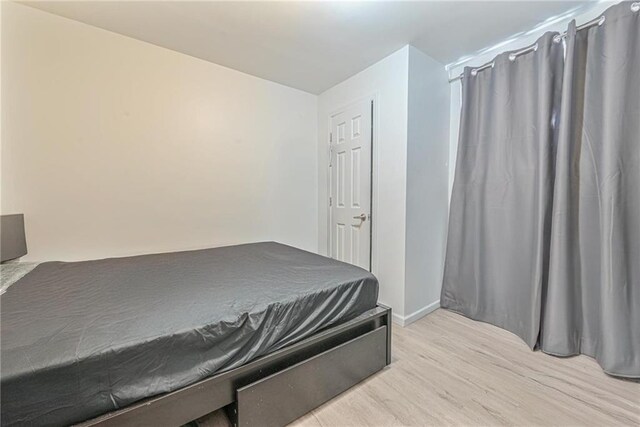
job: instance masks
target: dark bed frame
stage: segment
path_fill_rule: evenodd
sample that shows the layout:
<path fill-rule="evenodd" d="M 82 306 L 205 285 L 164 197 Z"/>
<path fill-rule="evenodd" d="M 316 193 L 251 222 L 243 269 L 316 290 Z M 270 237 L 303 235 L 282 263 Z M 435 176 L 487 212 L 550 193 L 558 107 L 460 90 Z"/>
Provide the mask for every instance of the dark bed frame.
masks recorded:
<path fill-rule="evenodd" d="M 121 409 L 84 422 L 78 426 L 180 426 L 221 408 L 225 407 L 232 423 L 237 427 L 256 426 L 265 427 L 285 425 L 348 389 L 391 363 L 391 309 L 379 306 L 347 322 L 324 330 L 308 338 L 264 356 L 240 367 L 216 375 L 172 392 L 151 398 Z"/>

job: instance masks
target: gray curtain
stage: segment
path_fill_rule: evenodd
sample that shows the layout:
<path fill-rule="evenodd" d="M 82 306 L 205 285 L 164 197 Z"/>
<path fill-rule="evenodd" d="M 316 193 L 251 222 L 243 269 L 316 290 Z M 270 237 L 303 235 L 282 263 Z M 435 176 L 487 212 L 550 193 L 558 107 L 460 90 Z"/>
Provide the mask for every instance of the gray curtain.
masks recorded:
<path fill-rule="evenodd" d="M 463 80 L 463 98 L 458 151 L 450 211 L 449 228 L 441 306 L 504 328 L 518 335 L 533 349 L 538 340 L 543 284 L 547 281 L 556 135 L 555 126 L 561 91 L 563 56 L 562 43 L 552 43 L 553 33 L 547 33 L 537 41 L 537 50 L 517 57 L 513 62 L 509 58 L 510 52 L 503 53 L 495 59 L 493 68 L 480 71 L 474 76 L 470 68 L 465 69 Z"/>
<path fill-rule="evenodd" d="M 607 9 L 603 25 L 576 32 L 575 21 L 570 25 L 566 41 L 566 57 L 556 172 L 548 288 L 543 304 L 543 318 L 540 346 L 543 351 L 558 355 L 571 355 L 582 353 L 595 357 L 607 373 L 629 377 L 640 377 L 640 13 L 632 10 L 632 3 L 626 2 Z"/>

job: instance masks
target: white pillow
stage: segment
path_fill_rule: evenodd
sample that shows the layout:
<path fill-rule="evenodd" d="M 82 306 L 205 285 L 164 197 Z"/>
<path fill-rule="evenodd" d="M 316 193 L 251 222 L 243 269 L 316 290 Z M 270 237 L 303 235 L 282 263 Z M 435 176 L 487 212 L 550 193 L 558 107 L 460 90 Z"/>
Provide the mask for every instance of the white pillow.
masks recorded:
<path fill-rule="evenodd" d="M 39 264 L 35 262 L 9 262 L 0 264 L 0 295 L 5 293 L 9 287 L 35 268 Z"/>

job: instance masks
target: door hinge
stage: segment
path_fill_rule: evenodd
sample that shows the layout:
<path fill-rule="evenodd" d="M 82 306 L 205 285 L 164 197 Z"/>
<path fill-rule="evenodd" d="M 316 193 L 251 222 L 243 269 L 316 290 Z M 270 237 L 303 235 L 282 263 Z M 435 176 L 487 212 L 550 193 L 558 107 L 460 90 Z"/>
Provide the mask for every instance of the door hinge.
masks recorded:
<path fill-rule="evenodd" d="M 330 132 L 330 144 L 332 141 L 332 132 Z"/>
<path fill-rule="evenodd" d="M 329 205 L 331 208 L 332 204 L 332 197 L 329 197 Z"/>

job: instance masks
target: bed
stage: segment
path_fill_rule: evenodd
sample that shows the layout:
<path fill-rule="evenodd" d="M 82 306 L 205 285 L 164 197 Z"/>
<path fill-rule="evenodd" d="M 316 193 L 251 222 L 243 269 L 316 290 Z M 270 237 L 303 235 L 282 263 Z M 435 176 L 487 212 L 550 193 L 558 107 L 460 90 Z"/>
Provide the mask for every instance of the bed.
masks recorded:
<path fill-rule="evenodd" d="M 378 283 L 374 276 L 360 268 L 277 243 L 269 242 L 210 249 L 79 262 L 49 262 L 40 264 L 5 291 L 1 298 L 1 389 L 2 425 L 66 425 L 83 422 L 90 425 L 179 425 L 226 405 L 236 425 L 282 425 L 390 363 L 390 310 L 377 307 Z M 263 405 L 279 393 L 295 407 L 286 414 Z M 321 386 L 306 379 L 337 376 L 336 381 Z"/>

